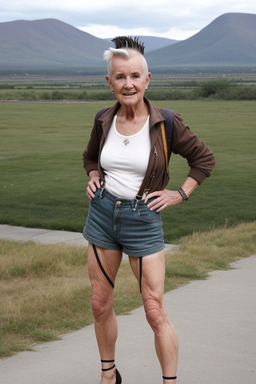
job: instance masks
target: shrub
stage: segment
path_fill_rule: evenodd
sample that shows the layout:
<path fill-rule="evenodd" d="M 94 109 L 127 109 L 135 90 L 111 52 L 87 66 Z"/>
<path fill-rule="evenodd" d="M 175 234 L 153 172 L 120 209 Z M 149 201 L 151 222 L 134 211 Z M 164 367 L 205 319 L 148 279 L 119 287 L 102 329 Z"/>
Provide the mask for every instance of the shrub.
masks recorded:
<path fill-rule="evenodd" d="M 204 97 L 209 97 L 218 93 L 221 91 L 221 92 L 229 90 L 230 86 L 230 82 L 227 80 L 223 80 L 215 81 L 217 80 L 213 80 L 209 81 L 203 82 L 198 91 L 199 96 Z"/>
<path fill-rule="evenodd" d="M 57 91 L 53 91 L 52 94 L 51 99 L 54 100 L 62 100 L 64 99 L 64 95 L 63 92 Z"/>

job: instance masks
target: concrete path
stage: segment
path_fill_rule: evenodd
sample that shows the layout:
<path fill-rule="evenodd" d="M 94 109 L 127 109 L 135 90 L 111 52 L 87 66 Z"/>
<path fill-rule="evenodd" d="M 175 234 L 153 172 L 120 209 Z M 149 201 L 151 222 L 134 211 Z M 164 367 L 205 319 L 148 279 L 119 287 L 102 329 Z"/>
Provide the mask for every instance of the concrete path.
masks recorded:
<path fill-rule="evenodd" d="M 255 297 L 256 285 L 256 255 L 232 263 L 233 269 L 226 271 L 218 271 L 211 273 L 208 279 L 203 281 L 194 281 L 187 285 L 165 294 L 165 303 L 168 313 L 178 332 L 180 343 L 180 353 L 177 383 L 186 384 L 256 384 L 256 301 Z M 0 360 L 0 384 L 99 384 L 100 370 L 100 363 L 92 325 L 78 331 L 65 335 L 61 341 L 50 342 L 35 346 L 35 352 L 22 352 L 10 358 Z M 128 315 L 118 317 L 119 333 L 116 358 L 116 363 L 123 378 L 123 384 L 161 384 L 161 371 L 154 352 L 152 332 L 146 321 L 143 308 L 139 308 Z M 4 237 L 3 226 L 0 226 L 0 238 Z M 50 234 L 50 242 L 54 234 Z M 72 236 L 67 241 L 74 240 Z"/>
<path fill-rule="evenodd" d="M 88 243 L 81 233 L 58 230 L 41 229 L 21 227 L 17 226 L 3 225 L 0 224 L 0 239 L 5 239 L 19 241 L 32 241 L 36 243 L 47 244 L 56 244 L 68 246 L 76 246 L 87 247 Z M 178 247 L 172 244 L 165 244 L 165 251 L 169 252 Z M 123 260 L 127 260 L 127 255 L 123 254 Z"/>
<path fill-rule="evenodd" d="M 20 241 L 33 241 L 37 243 L 48 244 L 60 244 L 74 246 L 88 246 L 86 241 L 81 233 L 64 231 L 58 230 L 53 230 L 32 228 L 28 228 L 16 226 L 4 225 L 0 225 L 0 238 L 3 239 L 13 240 Z"/>

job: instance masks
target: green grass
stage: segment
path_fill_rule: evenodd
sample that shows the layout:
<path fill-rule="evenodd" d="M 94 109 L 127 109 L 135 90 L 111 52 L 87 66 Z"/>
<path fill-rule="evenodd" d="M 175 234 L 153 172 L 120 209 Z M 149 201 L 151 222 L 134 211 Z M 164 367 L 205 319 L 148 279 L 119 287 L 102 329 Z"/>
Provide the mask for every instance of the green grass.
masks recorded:
<path fill-rule="evenodd" d="M 0 104 L 1 116 L 0 128 L 1 132 L 1 185 L 0 189 L 1 199 L 1 222 L 11 224 L 75 230 L 80 231 L 84 222 L 88 205 L 85 195 L 86 178 L 82 163 L 82 153 L 87 143 L 93 118 L 98 106 L 94 104 L 45 104 Z"/>
<path fill-rule="evenodd" d="M 114 103 L 110 101 L 97 103 L 0 103 L 0 130 L 1 134 L 0 149 L 0 222 L 13 225 L 81 231 L 85 222 L 89 203 L 84 191 L 88 180 L 82 165 L 82 153 L 87 143 L 96 111 L 102 107 Z M 184 120 L 214 152 L 216 159 L 216 166 L 212 174 L 192 195 L 188 202 L 173 208 L 166 209 L 163 214 L 165 235 L 165 242 L 175 242 L 179 237 L 198 231 L 225 225 L 226 227 L 244 221 L 254 221 L 256 216 L 255 143 L 256 139 L 255 120 L 255 102 L 251 101 L 211 101 L 160 101 L 155 103 L 164 107 L 171 108 L 182 114 Z M 171 179 L 168 188 L 179 188 L 189 171 L 185 160 L 178 156 L 172 156 L 170 165 Z"/>
<path fill-rule="evenodd" d="M 0 240 L 0 357 L 6 357 L 23 350 L 28 350 L 32 348 L 33 344 L 58 339 L 63 334 L 93 323 L 93 318 L 90 303 L 91 290 L 89 282 L 87 267 L 87 256 L 84 249 L 75 247 L 69 247 L 53 245 L 37 245 L 31 242 L 17 242 Z M 165 292 L 189 283 L 191 280 L 205 279 L 210 271 L 230 268 L 230 263 L 241 258 L 256 254 L 256 222 L 242 224 L 228 229 L 222 228 L 216 230 L 196 233 L 180 239 L 178 251 L 166 254 L 166 269 Z M 127 262 L 122 262 L 115 284 L 115 312 L 119 315 L 125 314 L 142 305 L 141 298 L 138 285 Z"/>

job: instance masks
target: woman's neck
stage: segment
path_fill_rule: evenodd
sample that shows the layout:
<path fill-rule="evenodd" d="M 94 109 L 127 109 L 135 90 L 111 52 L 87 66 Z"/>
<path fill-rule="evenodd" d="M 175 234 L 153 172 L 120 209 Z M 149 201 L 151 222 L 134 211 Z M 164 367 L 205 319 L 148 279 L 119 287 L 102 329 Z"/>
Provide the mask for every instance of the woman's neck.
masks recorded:
<path fill-rule="evenodd" d="M 121 105 L 120 109 L 118 110 L 117 114 L 119 121 L 125 121 L 123 120 L 134 121 L 140 121 L 141 119 L 145 119 L 148 115 L 149 112 L 148 109 L 147 105 L 143 102 L 139 105 L 133 106 L 127 106 Z"/>

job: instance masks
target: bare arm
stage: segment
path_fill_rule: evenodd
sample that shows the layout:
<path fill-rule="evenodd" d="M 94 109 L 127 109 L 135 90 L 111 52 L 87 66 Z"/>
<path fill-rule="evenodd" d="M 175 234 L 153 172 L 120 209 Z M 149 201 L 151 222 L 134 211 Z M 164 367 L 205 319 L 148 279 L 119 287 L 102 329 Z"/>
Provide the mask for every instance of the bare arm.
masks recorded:
<path fill-rule="evenodd" d="M 182 197 L 178 191 L 165 189 L 161 191 L 156 191 L 149 194 L 147 196 L 145 200 L 146 204 L 150 198 L 155 197 L 157 198 L 148 204 L 148 206 L 151 210 L 155 210 L 159 212 L 168 207 L 177 205 L 183 202 L 183 201 Z M 197 181 L 191 177 L 187 177 L 182 186 L 182 188 L 188 197 L 198 186 L 199 185 Z"/>

